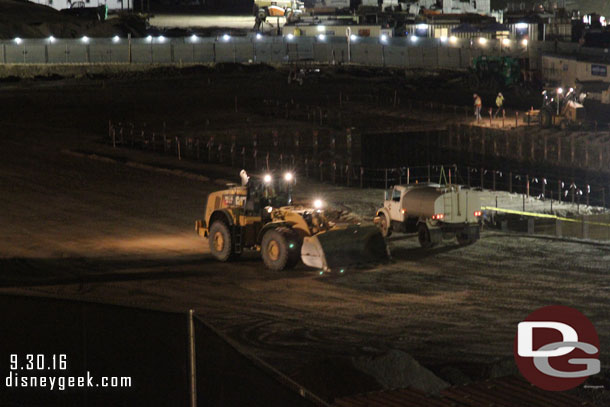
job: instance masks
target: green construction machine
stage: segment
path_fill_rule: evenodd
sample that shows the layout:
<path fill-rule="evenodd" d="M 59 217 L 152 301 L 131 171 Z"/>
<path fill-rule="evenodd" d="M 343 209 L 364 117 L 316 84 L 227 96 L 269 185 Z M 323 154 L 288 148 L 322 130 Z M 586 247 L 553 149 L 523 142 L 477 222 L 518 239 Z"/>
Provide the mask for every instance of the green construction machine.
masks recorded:
<path fill-rule="evenodd" d="M 473 59 L 472 65 L 469 71 L 468 82 L 469 86 L 473 91 L 478 92 L 484 89 L 492 93 L 509 89 L 523 84 L 521 72 L 521 64 L 519 59 L 508 56 L 493 56 L 481 55 Z"/>

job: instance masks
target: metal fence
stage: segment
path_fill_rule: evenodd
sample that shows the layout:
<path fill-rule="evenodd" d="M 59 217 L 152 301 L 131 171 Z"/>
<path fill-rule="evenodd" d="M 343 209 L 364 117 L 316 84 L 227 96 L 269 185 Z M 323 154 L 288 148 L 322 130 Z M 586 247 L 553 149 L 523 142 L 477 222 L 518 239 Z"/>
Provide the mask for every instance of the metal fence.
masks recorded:
<path fill-rule="evenodd" d="M 368 66 L 390 67 L 463 69 L 470 66 L 472 58 L 481 55 L 509 55 L 530 58 L 530 69 L 541 68 L 540 58 L 543 53 L 550 52 L 606 56 L 602 49 L 581 48 L 578 44 L 568 43 L 503 41 L 497 40 L 415 38 L 411 37 L 349 39 L 344 37 L 280 37 L 253 35 L 238 37 L 227 36 L 217 37 L 200 37 L 196 36 L 173 38 L 159 37 L 133 38 L 100 38 L 60 39 L 51 37 L 44 39 L 17 39 L 0 41 L 0 64 L 105 64 L 122 63 L 145 64 L 236 63 L 284 63 L 307 61 L 325 64 L 353 63 Z"/>
<path fill-rule="evenodd" d="M 303 176 L 334 184 L 366 188 L 388 188 L 396 184 L 423 182 L 456 183 L 493 190 L 498 190 L 521 194 L 549 202 L 549 210 L 553 211 L 553 202 L 568 202 L 585 207 L 592 205 L 608 206 L 606 194 L 609 190 L 606 185 L 579 181 L 566 175 L 540 171 L 514 171 L 493 166 L 459 166 L 455 164 L 416 164 L 391 168 L 374 168 L 363 166 L 353 157 L 358 148 L 357 135 L 314 130 L 311 135 L 297 132 L 290 134 L 280 134 L 276 131 L 266 134 L 239 137 L 226 135 L 183 135 L 164 128 L 154 129 L 127 124 L 110 122 L 106 142 L 114 147 L 126 147 L 174 156 L 179 160 L 185 159 L 258 171 L 274 171 L 295 170 Z M 522 211 L 527 210 L 524 199 Z"/>

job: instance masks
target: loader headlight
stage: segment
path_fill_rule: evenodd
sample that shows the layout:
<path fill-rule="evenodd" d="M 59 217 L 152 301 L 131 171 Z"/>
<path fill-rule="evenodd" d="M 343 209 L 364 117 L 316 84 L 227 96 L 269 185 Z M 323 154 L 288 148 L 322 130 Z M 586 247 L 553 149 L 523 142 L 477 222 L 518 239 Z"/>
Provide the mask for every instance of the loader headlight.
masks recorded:
<path fill-rule="evenodd" d="M 265 206 L 265 210 L 269 213 L 271 213 L 273 209 L 271 206 L 267 206 L 266 208 Z"/>
<path fill-rule="evenodd" d="M 263 181 L 267 184 L 271 183 L 272 179 L 272 178 L 271 174 L 265 174 L 263 178 Z"/>
<path fill-rule="evenodd" d="M 324 205 L 323 201 L 319 199 L 315 199 L 313 204 L 315 209 L 321 209 Z"/>
<path fill-rule="evenodd" d="M 284 180 L 288 182 L 290 182 L 292 181 L 294 177 L 292 173 L 290 172 L 286 172 L 284 175 Z"/>

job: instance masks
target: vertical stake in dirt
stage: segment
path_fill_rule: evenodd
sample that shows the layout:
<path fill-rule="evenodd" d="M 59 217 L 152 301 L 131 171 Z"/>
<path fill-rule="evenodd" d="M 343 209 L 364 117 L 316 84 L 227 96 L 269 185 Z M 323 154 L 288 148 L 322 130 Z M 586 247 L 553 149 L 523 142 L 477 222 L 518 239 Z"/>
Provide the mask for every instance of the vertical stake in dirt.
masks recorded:
<path fill-rule="evenodd" d="M 387 190 L 388 188 L 388 171 L 387 167 L 384 171 L 384 189 Z"/>
<path fill-rule="evenodd" d="M 546 197 L 545 193 L 546 185 L 546 178 L 542 178 L 542 199 L 544 200 Z"/>
<path fill-rule="evenodd" d="M 188 316 L 189 349 L 189 368 L 190 372 L 189 376 L 190 388 L 190 407 L 197 407 L 197 400 L 196 377 L 196 357 L 195 353 L 196 349 L 195 345 L 194 316 L 194 310 L 190 308 Z"/>
<path fill-rule="evenodd" d="M 181 144 L 179 139 L 176 135 L 175 139 L 177 147 L 177 151 L 178 159 L 181 160 Z"/>

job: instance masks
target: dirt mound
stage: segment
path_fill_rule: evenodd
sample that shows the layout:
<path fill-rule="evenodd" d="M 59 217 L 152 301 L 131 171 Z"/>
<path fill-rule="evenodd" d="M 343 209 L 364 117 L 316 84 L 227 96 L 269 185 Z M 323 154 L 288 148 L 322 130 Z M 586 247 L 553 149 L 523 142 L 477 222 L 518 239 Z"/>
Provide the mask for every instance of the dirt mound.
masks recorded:
<path fill-rule="evenodd" d="M 403 351 L 397 350 L 392 350 L 385 354 L 377 357 L 360 357 L 353 360 L 354 366 L 369 375 L 375 378 L 385 389 L 402 388 L 411 388 L 422 391 L 426 393 L 435 393 L 449 386 L 446 382 L 433 374 L 432 372 L 421 365 L 412 357 Z"/>
<path fill-rule="evenodd" d="M 355 368 L 350 359 L 342 357 L 331 358 L 329 357 L 311 361 L 307 364 L 291 375 L 291 378 L 319 396 L 329 401 L 337 398 L 360 393 L 381 390 L 381 386 L 376 381 L 373 377 Z"/>
<path fill-rule="evenodd" d="M 58 38 L 76 38 L 86 35 L 93 37 L 110 37 L 116 35 L 125 35 L 130 33 L 134 36 L 143 36 L 146 27 L 143 20 L 136 16 L 119 16 L 103 22 L 84 18 L 66 15 L 50 7 L 35 4 L 25 0 L 0 0 L 0 39 L 11 39 L 16 37 L 25 38 L 44 38 L 52 35 Z"/>

